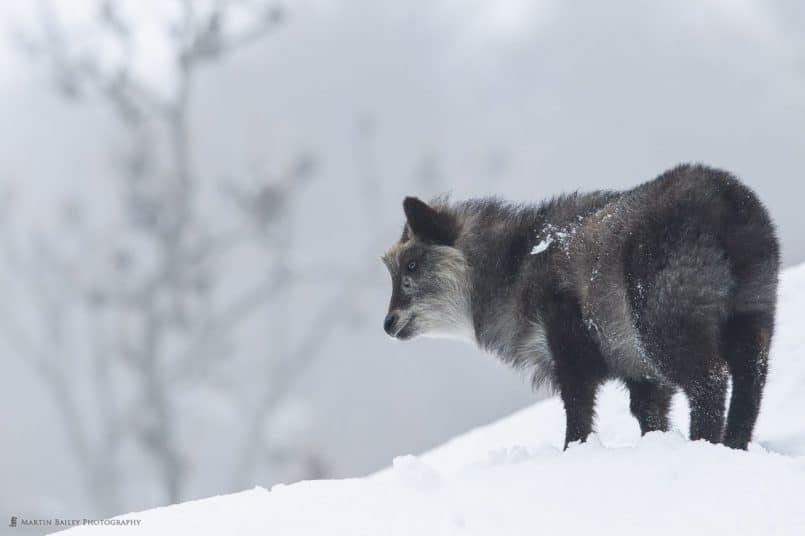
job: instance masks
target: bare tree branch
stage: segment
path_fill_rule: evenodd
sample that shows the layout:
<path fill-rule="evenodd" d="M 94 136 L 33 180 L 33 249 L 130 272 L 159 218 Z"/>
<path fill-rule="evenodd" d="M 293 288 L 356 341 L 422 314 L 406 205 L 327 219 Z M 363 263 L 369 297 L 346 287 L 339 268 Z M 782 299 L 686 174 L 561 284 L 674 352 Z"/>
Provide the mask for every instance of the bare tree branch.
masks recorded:
<path fill-rule="evenodd" d="M 235 51 L 261 39 L 277 28 L 283 21 L 285 17 L 284 11 L 278 6 L 266 6 L 262 14 L 257 16 L 249 27 L 229 35 L 224 35 L 223 22 L 226 14 L 224 4 L 219 3 L 217 7 L 210 12 L 203 22 L 195 26 L 187 46 L 182 55 L 182 63 L 192 63 L 210 61 L 218 59 L 223 55 L 229 54 Z M 185 3 L 187 12 L 192 12 L 192 7 Z M 188 13 L 188 18 L 192 19 L 192 15 Z"/>
<path fill-rule="evenodd" d="M 366 273 L 353 274 L 325 263 L 293 269 L 288 265 L 292 209 L 304 184 L 314 173 L 316 161 L 305 153 L 273 182 L 263 180 L 253 189 L 232 186 L 228 192 L 245 227 L 242 236 L 216 234 L 219 229 L 209 228 L 198 199 L 202 177 L 196 168 L 188 120 L 199 67 L 215 62 L 271 33 L 284 20 L 284 12 L 271 3 L 252 15 L 251 23 L 235 33 L 227 28 L 228 17 L 237 2 L 215 1 L 211 10 L 202 14 L 196 1 L 179 0 L 180 17 L 170 28 L 175 81 L 169 94 L 162 95 L 133 69 L 135 21 L 126 18 L 113 0 L 99 0 L 96 29 L 111 36 L 124 52 L 120 65 L 105 69 L 94 54 L 76 54 L 75 40 L 52 11 L 43 14 L 43 34 L 29 49 L 50 67 L 65 98 L 91 97 L 111 104 L 131 142 L 131 149 L 122 159 L 124 232 L 147 242 L 151 256 L 148 269 L 133 275 L 127 268 L 137 254 L 125 251 L 119 266 L 91 278 L 84 273 L 85 258 L 66 263 L 49 242 L 30 258 L 40 271 L 25 276 L 27 290 L 36 296 L 42 320 L 37 336 L 29 336 L 9 318 L 0 317 L 0 334 L 37 366 L 70 430 L 65 432 L 97 503 L 108 512 L 121 486 L 119 453 L 124 442 L 133 442 L 150 455 L 151 471 L 157 475 L 167 503 L 182 500 L 191 467 L 181 441 L 182 420 L 173 396 L 179 382 L 196 381 L 210 365 L 225 357 L 227 342 L 244 322 L 262 309 L 282 316 L 291 288 L 318 283 L 321 272 L 341 282 L 338 292 L 312 314 L 318 328 L 317 337 L 306 337 L 287 352 L 272 340 L 266 346 L 267 362 L 275 364 L 270 377 L 247 396 L 234 389 L 232 396 L 258 401 L 245 425 L 249 427 L 236 478 L 242 479 L 255 468 L 263 444 L 262 431 L 266 422 L 326 346 L 331 334 L 344 323 L 343 306 L 365 281 Z M 216 266 L 240 241 L 261 244 L 269 276 L 213 313 L 206 307 L 216 295 Z M 62 316 L 68 310 L 81 312 L 87 320 L 81 351 L 61 347 Z M 82 394 L 62 374 L 76 364 L 86 365 L 88 391 L 99 406 L 95 411 L 81 411 Z M 114 377 L 123 370 L 140 390 L 126 400 L 115 390 Z M 298 459 L 318 477 L 324 469 L 319 453 L 307 448 Z M 110 241 L 108 258 L 114 259 L 120 250 L 115 235 Z M 150 144 L 152 129 L 160 134 L 165 146 Z M 66 355 L 54 363 L 52 348 Z M 98 428 L 100 433 L 91 437 L 86 431 Z"/>

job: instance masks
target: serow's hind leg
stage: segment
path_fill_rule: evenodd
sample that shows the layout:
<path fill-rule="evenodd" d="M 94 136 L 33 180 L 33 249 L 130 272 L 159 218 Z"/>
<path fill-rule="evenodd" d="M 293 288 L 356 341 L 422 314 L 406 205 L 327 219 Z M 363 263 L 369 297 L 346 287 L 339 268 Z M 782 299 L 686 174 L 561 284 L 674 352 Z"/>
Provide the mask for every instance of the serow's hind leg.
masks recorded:
<path fill-rule="evenodd" d="M 728 383 L 728 376 L 726 367 L 715 364 L 708 370 L 693 378 L 682 387 L 689 400 L 690 410 L 690 439 L 694 441 L 702 438 L 713 443 L 718 443 L 722 441 L 724 427 L 726 395 Z"/>
<path fill-rule="evenodd" d="M 773 326 L 773 319 L 771 314 L 741 314 L 729 320 L 725 334 L 725 354 L 732 376 L 733 385 L 724 443 L 730 447 L 745 450 L 751 440 L 753 430 L 758 414 L 767 372 L 768 355 Z"/>
<path fill-rule="evenodd" d="M 642 436 L 651 431 L 667 431 L 669 426 L 668 414 L 670 409 L 670 405 L 674 390 L 672 387 L 655 382 L 647 381 L 628 381 L 627 386 L 630 393 L 630 410 L 639 423 Z"/>

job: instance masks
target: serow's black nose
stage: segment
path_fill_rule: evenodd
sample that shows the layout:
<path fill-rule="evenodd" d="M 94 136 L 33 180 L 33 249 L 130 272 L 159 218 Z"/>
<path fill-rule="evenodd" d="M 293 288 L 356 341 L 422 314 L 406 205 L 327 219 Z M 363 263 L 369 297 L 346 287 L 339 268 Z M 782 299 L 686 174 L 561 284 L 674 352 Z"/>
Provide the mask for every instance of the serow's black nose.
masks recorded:
<path fill-rule="evenodd" d="M 384 324 L 384 330 L 390 335 L 392 335 L 392 331 L 398 319 L 397 315 L 394 313 L 390 313 L 385 317 Z"/>

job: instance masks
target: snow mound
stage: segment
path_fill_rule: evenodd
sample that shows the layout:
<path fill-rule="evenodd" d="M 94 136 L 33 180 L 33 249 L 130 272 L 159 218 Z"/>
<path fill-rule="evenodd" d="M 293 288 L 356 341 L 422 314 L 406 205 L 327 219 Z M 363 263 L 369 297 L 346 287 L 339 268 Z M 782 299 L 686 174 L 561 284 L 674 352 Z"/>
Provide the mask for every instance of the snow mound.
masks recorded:
<path fill-rule="evenodd" d="M 125 516 L 142 520 L 138 528 L 125 528 L 127 534 L 158 534 L 407 535 L 583 533 L 652 534 L 805 534 L 805 363 L 800 357 L 805 349 L 805 330 L 799 329 L 805 306 L 805 265 L 787 270 L 782 278 L 779 318 L 763 410 L 748 453 L 702 442 L 689 442 L 679 430 L 687 429 L 686 403 L 681 396 L 675 400 L 673 419 L 676 431 L 640 436 L 635 420 L 629 415 L 627 394 L 613 384 L 604 388 L 598 403 L 598 434 L 562 453 L 564 414 L 557 399 L 546 400 L 493 424 L 465 434 L 424 455 L 397 457 L 390 468 L 364 478 L 302 482 L 195 501 Z M 77 527 L 72 534 L 119 534 L 120 527 Z"/>

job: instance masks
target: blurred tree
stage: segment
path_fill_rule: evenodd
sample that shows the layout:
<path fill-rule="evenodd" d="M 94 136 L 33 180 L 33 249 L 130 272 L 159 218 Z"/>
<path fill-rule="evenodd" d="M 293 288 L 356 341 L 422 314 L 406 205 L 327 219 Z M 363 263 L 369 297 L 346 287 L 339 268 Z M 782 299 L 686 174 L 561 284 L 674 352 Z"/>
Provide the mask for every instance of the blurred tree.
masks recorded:
<path fill-rule="evenodd" d="M 64 99 L 100 99 L 111 105 L 128 142 L 123 154 L 116 154 L 124 225 L 100 240 L 84 219 L 81 200 L 65 202 L 64 229 L 80 246 L 70 255 L 60 240 L 39 236 L 30 252 L 7 251 L 7 257 L 29 286 L 43 322 L 29 337 L 8 317 L 0 322 L 6 338 L 28 357 L 50 389 L 65 424 L 64 429 L 99 513 L 115 513 L 130 507 L 122 492 L 136 477 L 160 491 L 151 504 L 180 502 L 194 467 L 191 452 L 205 432 L 181 436 L 188 425 L 178 407 L 183 384 L 228 383 L 227 394 L 238 398 L 236 412 L 243 432 L 230 479 L 234 488 L 253 484 L 261 463 L 297 468 L 296 478 L 315 478 L 327 474 L 326 460 L 315 446 L 279 437 L 270 423 L 282 421 L 295 380 L 302 375 L 344 315 L 338 314 L 361 277 L 344 273 L 340 292 L 311 315 L 318 334 L 293 344 L 287 338 L 287 306 L 290 286 L 304 283 L 305 272 L 289 267 L 290 212 L 303 185 L 314 176 L 316 161 L 308 154 L 301 155 L 280 178 L 270 181 L 258 176 L 250 188 L 235 180 L 222 186 L 238 225 L 233 232 L 222 233 L 204 213 L 200 192 L 205 182 L 195 168 L 189 128 L 189 114 L 199 69 L 272 32 L 283 20 L 285 11 L 268 2 L 235 0 L 205 2 L 177 0 L 167 31 L 173 77 L 170 91 L 158 91 L 135 70 L 137 20 L 126 15 L 119 2 L 100 0 L 91 30 L 70 33 L 53 10 L 43 10 L 41 35 L 24 39 L 26 50 L 48 66 Z M 267 357 L 249 349 L 260 377 L 251 391 L 220 372 L 220 363 L 231 354 L 231 340 L 239 328 L 258 312 L 274 319 Z M 239 299 L 227 301 L 222 263 L 239 244 L 252 241 L 267 258 L 265 276 Z M 120 61 L 103 63 L 98 50 L 76 47 L 89 31 L 101 33 L 121 50 Z M 138 475 L 131 475 L 132 459 L 144 451 L 147 468 Z M 70 341 L 78 331 L 70 327 L 80 318 L 86 324 L 87 341 Z"/>

